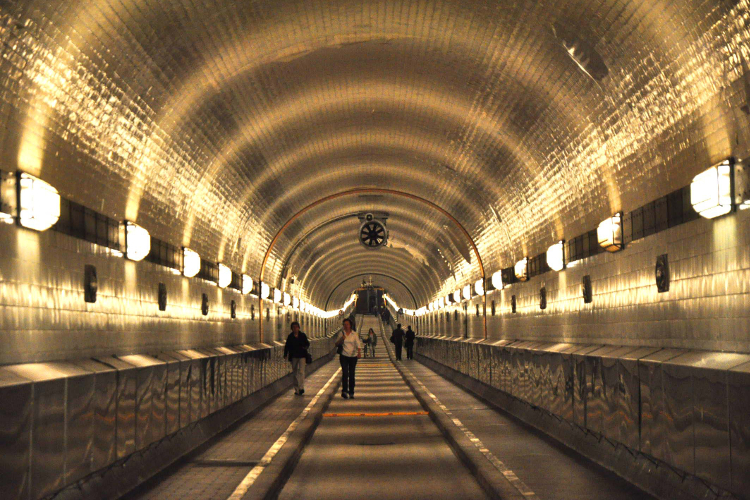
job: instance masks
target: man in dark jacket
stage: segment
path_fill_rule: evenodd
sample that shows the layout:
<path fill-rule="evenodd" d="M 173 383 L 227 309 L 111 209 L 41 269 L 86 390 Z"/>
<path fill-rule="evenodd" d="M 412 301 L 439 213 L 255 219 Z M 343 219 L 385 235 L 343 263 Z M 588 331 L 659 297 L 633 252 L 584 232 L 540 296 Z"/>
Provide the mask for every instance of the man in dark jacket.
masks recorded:
<path fill-rule="evenodd" d="M 405 333 L 405 340 L 404 344 L 406 348 L 407 352 L 407 359 L 413 359 L 413 350 L 415 337 L 415 333 L 409 324 Z"/>
<path fill-rule="evenodd" d="M 287 338 L 284 350 L 284 358 L 289 360 L 292 364 L 292 370 L 294 383 L 295 395 L 304 395 L 304 390 L 305 368 L 307 353 L 310 343 L 305 333 L 300 331 L 300 327 L 299 322 L 295 321 L 291 323 L 292 332 Z"/>
<path fill-rule="evenodd" d="M 397 328 L 394 330 L 390 339 L 395 346 L 396 360 L 401 360 L 403 342 L 405 333 L 401 327 L 401 324 L 397 324 Z"/>

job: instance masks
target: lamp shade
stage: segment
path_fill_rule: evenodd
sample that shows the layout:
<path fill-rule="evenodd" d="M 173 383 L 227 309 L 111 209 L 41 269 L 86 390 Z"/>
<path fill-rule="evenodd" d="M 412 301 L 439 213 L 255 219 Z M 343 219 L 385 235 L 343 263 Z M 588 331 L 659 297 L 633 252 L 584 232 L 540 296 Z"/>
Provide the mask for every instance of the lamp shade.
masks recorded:
<path fill-rule="evenodd" d="M 556 271 L 560 271 L 565 268 L 564 249 L 564 245 L 563 241 L 559 241 L 549 247 L 546 253 L 546 258 L 547 264 L 552 270 Z"/>
<path fill-rule="evenodd" d="M 705 218 L 714 218 L 730 212 L 732 208 L 732 165 L 728 160 L 710 168 L 694 177 L 690 187 L 691 203 L 696 212 Z"/>
<path fill-rule="evenodd" d="M 492 286 L 496 289 L 501 290 L 504 286 L 502 278 L 502 271 L 498 270 L 491 276 L 491 280 Z"/>
<path fill-rule="evenodd" d="M 232 279 L 232 273 L 229 267 L 221 263 L 218 264 L 219 271 L 219 275 L 218 286 L 221 288 L 226 288 L 231 283 Z"/>
<path fill-rule="evenodd" d="M 125 225 L 125 242 L 126 250 L 125 254 L 128 259 L 135 261 L 139 261 L 143 259 L 149 254 L 151 247 L 151 239 L 148 231 L 144 228 L 126 220 Z"/>
<path fill-rule="evenodd" d="M 597 229 L 597 236 L 599 245 L 606 250 L 611 252 L 615 252 L 623 248 L 622 213 L 618 213 L 600 223 Z"/>
<path fill-rule="evenodd" d="M 524 258 L 516 263 L 514 267 L 515 277 L 521 281 L 526 281 L 528 278 L 528 260 L 525 256 Z"/>
<path fill-rule="evenodd" d="M 242 278 L 242 293 L 246 295 L 247 294 L 251 293 L 254 284 L 253 279 L 248 275 L 243 273 Z"/>
<path fill-rule="evenodd" d="M 463 299 L 467 300 L 471 299 L 471 285 L 468 285 L 468 284 L 463 287 L 462 292 Z"/>
<path fill-rule="evenodd" d="M 477 295 L 484 295 L 485 292 L 484 287 L 484 279 L 480 279 L 475 282 L 474 286 L 474 290 Z"/>
<path fill-rule="evenodd" d="M 291 305 L 291 297 L 289 293 L 285 292 L 283 294 L 283 303 L 286 307 L 287 306 Z"/>
<path fill-rule="evenodd" d="M 183 275 L 187 277 L 194 277 L 199 273 L 201 265 L 201 259 L 198 253 L 188 248 L 183 248 Z"/>
<path fill-rule="evenodd" d="M 293 297 L 292 302 L 292 307 L 295 309 L 299 309 L 300 302 L 298 298 L 297 297 Z"/>
<path fill-rule="evenodd" d="M 261 282 L 261 298 L 264 299 L 268 299 L 270 296 L 270 288 L 268 284 Z"/>
<path fill-rule="evenodd" d="M 283 296 L 282 297 L 282 292 L 278 289 L 274 288 L 276 289 L 273 289 L 273 302 L 277 303 L 281 303 Z"/>
<path fill-rule="evenodd" d="M 54 225 L 60 217 L 60 197 L 57 190 L 48 183 L 26 173 L 21 173 L 19 177 L 19 222 L 22 226 L 39 231 L 43 231 Z"/>

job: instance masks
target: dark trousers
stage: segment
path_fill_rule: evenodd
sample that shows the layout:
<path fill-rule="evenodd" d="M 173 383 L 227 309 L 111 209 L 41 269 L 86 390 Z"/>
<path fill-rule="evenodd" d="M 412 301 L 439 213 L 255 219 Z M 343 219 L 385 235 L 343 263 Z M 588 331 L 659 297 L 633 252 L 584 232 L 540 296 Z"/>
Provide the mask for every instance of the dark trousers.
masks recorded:
<path fill-rule="evenodd" d="M 413 359 L 413 345 L 408 345 L 410 346 L 406 346 L 407 354 L 407 359 Z"/>
<path fill-rule="evenodd" d="M 395 343 L 395 348 L 396 358 L 397 360 L 401 360 L 402 354 L 402 343 Z"/>
<path fill-rule="evenodd" d="M 355 382 L 355 370 L 358 358 L 356 357 L 351 357 L 340 355 L 340 362 L 342 369 L 342 393 L 354 394 Z"/>

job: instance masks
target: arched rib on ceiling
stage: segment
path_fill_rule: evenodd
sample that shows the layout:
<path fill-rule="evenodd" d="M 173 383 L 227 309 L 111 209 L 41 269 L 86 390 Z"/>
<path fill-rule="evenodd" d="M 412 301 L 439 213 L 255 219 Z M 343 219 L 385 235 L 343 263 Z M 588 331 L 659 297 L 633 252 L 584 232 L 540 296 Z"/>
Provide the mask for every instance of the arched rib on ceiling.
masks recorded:
<path fill-rule="evenodd" d="M 366 185 L 406 189 L 450 209 L 468 229 L 485 257 L 497 266 L 510 264 L 515 256 L 540 252 L 553 240 L 581 233 L 618 208 L 631 209 L 684 184 L 712 161 L 734 154 L 747 127 L 733 112 L 747 97 L 737 90 L 749 41 L 746 1 L 709 2 L 690 0 L 663 5 L 641 0 L 483 2 L 456 0 L 419 3 L 391 0 L 369 2 L 286 0 L 246 2 L 79 2 L 12 0 L 4 9 L 10 29 L 0 31 L 4 56 L 7 158 L 18 158 L 18 167 L 47 179 L 74 200 L 118 218 L 135 218 L 160 238 L 197 247 L 206 258 L 220 259 L 253 274 L 259 269 L 259 252 L 295 208 L 336 189 Z M 597 84 L 581 73 L 551 34 L 549 24 L 559 21 L 571 26 L 595 46 L 610 68 L 610 77 Z M 396 145 L 391 156 L 381 150 Z"/>
<path fill-rule="evenodd" d="M 363 279 L 372 278 L 372 285 L 375 287 L 382 287 L 396 302 L 399 306 L 414 309 L 420 306 L 417 300 L 408 286 L 400 280 L 389 275 L 376 273 L 360 273 L 346 278 L 336 285 L 329 294 L 327 298 L 323 303 L 324 310 L 332 310 L 346 302 L 353 290 L 360 288 Z"/>

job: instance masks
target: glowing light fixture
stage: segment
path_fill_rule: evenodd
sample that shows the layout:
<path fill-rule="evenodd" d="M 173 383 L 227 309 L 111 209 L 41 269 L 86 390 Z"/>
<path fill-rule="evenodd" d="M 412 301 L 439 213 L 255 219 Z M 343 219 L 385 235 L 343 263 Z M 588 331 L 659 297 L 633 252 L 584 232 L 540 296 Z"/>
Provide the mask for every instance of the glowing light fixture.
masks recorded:
<path fill-rule="evenodd" d="M 494 288 L 499 290 L 503 289 L 504 286 L 502 278 L 502 272 L 498 269 L 491 277 L 491 282 Z"/>
<path fill-rule="evenodd" d="M 221 263 L 218 264 L 219 271 L 219 275 L 218 286 L 221 288 L 226 288 L 231 283 L 232 279 L 232 273 L 229 267 Z"/>
<path fill-rule="evenodd" d="M 187 277 L 194 277 L 199 273 L 201 265 L 201 261 L 200 257 L 198 253 L 188 248 L 183 248 L 183 275 Z"/>
<path fill-rule="evenodd" d="M 242 293 L 246 295 L 247 294 L 251 293 L 254 283 L 252 278 L 246 274 L 242 274 Z"/>
<path fill-rule="evenodd" d="M 60 197 L 57 190 L 49 184 L 29 174 L 21 173 L 19 177 L 19 222 L 22 226 L 39 231 L 48 229 L 57 222 L 60 216 Z"/>
<path fill-rule="evenodd" d="M 549 247 L 546 253 L 546 260 L 549 267 L 555 271 L 560 271 L 565 268 L 564 249 L 564 245 L 563 241 L 559 241 Z"/>
<path fill-rule="evenodd" d="M 283 303 L 285 306 L 289 306 L 291 304 L 292 300 L 290 294 L 286 292 L 284 292 L 283 295 Z"/>
<path fill-rule="evenodd" d="M 438 301 L 439 308 L 441 308 L 445 307 L 446 301 L 442 296 Z"/>
<path fill-rule="evenodd" d="M 474 286 L 474 290 L 477 295 L 484 295 L 485 292 L 483 279 L 480 279 L 475 282 Z"/>
<path fill-rule="evenodd" d="M 281 303 L 282 299 L 282 292 L 278 289 L 274 289 L 273 292 L 273 302 L 277 303 Z"/>
<path fill-rule="evenodd" d="M 694 177 L 691 186 L 691 203 L 696 211 L 704 218 L 714 218 L 730 212 L 732 208 L 732 166 L 729 160 L 727 160 L 710 168 L 702 173 Z"/>
<path fill-rule="evenodd" d="M 270 295 L 270 288 L 268 284 L 261 282 L 261 298 L 264 299 L 268 299 Z"/>
<path fill-rule="evenodd" d="M 132 222 L 126 221 L 125 224 L 125 244 L 126 248 L 125 255 L 128 259 L 135 261 L 140 261 L 146 257 L 150 251 L 151 247 L 151 240 L 150 235 L 146 229 Z"/>
<path fill-rule="evenodd" d="M 462 295 L 463 299 L 467 300 L 471 299 L 471 285 L 466 284 L 463 288 L 462 291 Z"/>
<path fill-rule="evenodd" d="M 621 250 L 623 246 L 622 215 L 620 212 L 601 222 L 597 229 L 598 242 L 601 247 L 610 252 L 615 252 Z"/>
<path fill-rule="evenodd" d="M 514 268 L 515 276 L 521 281 L 526 281 L 528 278 L 528 260 L 525 256 L 524 258 L 516 263 Z"/>

